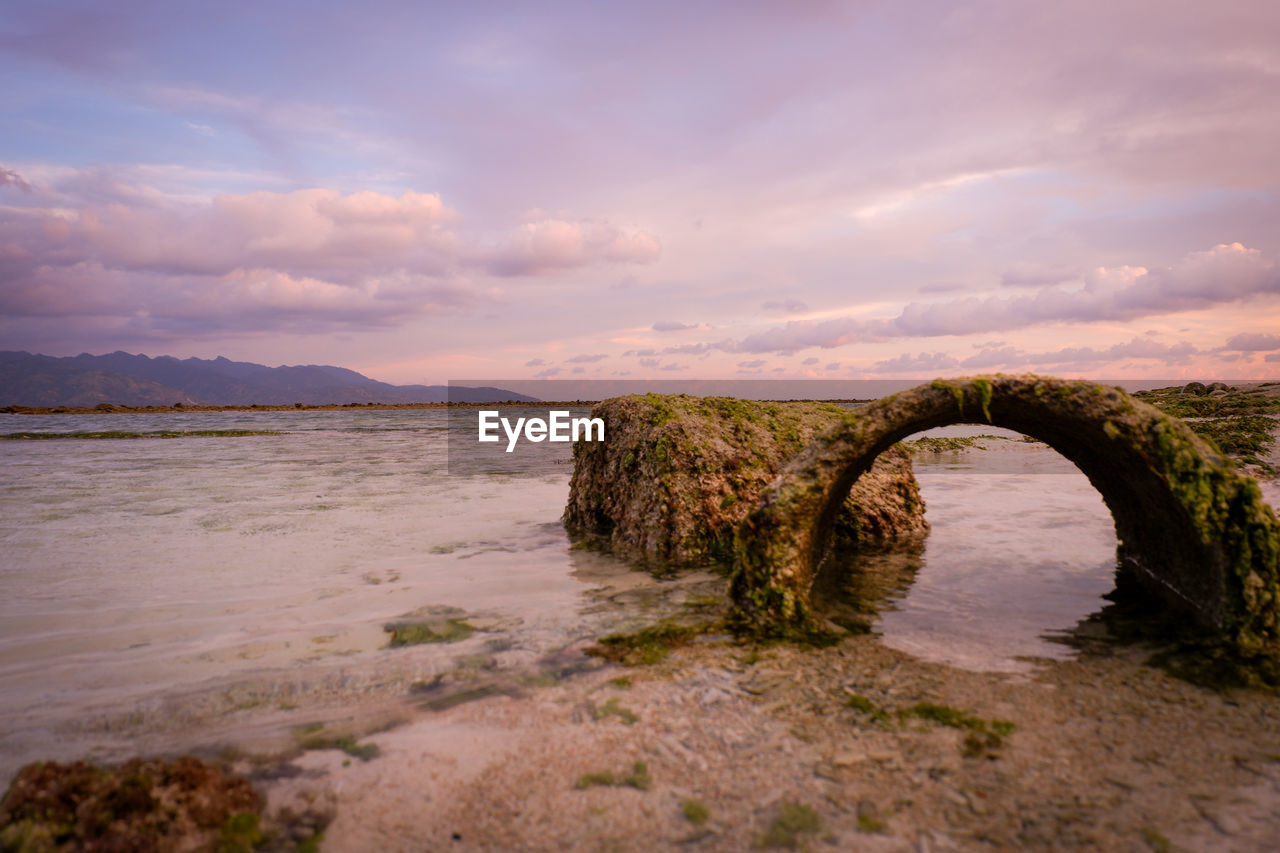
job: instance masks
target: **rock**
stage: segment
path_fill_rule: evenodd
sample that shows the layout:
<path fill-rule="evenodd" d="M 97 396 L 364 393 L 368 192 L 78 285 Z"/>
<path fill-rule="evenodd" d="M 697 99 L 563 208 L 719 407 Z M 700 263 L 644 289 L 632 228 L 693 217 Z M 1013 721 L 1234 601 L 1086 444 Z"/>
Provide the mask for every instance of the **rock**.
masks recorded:
<path fill-rule="evenodd" d="M 1203 396 L 1208 393 L 1208 388 L 1203 383 L 1197 382 L 1190 382 L 1183 387 L 1181 393 L 1186 395 Z"/>
<path fill-rule="evenodd" d="M 133 759 L 119 766 L 98 766 L 81 761 L 65 764 L 44 761 L 21 768 L 0 804 L 0 850 L 90 849 L 95 850 L 175 850 L 250 849 L 264 839 L 259 823 L 263 802 L 248 780 L 228 773 L 189 755 L 172 761 Z"/>
<path fill-rule="evenodd" d="M 649 395 L 604 400 L 593 408 L 591 416 L 605 419 L 607 441 L 581 442 L 574 447 L 575 464 L 564 522 L 571 533 L 589 538 L 618 555 L 650 564 L 676 566 L 731 560 L 734 532 L 784 465 L 815 436 L 850 417 L 850 410 L 827 403 L 769 403 L 710 397 Z M 908 454 L 896 448 L 886 451 L 846 496 L 835 517 L 836 530 L 865 546 L 883 546 L 898 539 L 921 535 L 929 529 Z"/>

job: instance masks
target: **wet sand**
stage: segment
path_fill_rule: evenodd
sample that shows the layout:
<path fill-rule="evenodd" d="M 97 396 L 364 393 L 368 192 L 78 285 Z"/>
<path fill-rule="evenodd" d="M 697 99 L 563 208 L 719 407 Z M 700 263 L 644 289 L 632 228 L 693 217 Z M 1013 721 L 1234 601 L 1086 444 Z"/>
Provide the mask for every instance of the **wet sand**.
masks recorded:
<path fill-rule="evenodd" d="M 657 666 L 629 668 L 610 665 L 555 686 L 462 704 L 367 738 L 382 754 L 366 763 L 336 750 L 309 751 L 286 762 L 290 776 L 262 783 L 274 809 L 307 801 L 335 816 L 325 833 L 325 850 L 743 850 L 787 835 L 767 836 L 787 802 L 811 809 L 820 828 L 791 837 L 804 850 L 1273 850 L 1280 835 L 1280 700 L 1246 690 L 1224 696 L 1183 682 L 1142 663 L 1147 650 L 1094 641 L 1077 660 L 1041 662 L 1029 676 L 974 672 L 919 661 L 862 635 L 827 649 L 766 648 L 757 652 L 717 639 L 682 649 Z M 952 708 L 984 721 L 1007 720 L 1017 728 L 998 745 L 965 743 L 975 731 L 902 714 L 924 702 Z M 586 774 L 632 775 L 641 761 L 650 781 L 647 791 L 626 784 L 578 786 Z M 704 805 L 710 818 L 698 825 L 683 813 L 688 800 Z M 279 776 L 281 768 L 266 761 L 257 771 Z"/>

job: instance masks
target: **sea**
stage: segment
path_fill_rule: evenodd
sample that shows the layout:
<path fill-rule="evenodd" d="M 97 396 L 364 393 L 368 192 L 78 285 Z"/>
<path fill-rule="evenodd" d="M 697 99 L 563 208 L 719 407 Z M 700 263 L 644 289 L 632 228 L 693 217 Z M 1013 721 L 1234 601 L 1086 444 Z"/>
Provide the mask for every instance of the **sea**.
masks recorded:
<path fill-rule="evenodd" d="M 251 431 L 270 434 L 0 441 L 0 786 L 29 760 L 89 757 L 112 761 L 151 747 L 253 725 L 287 729 L 299 709 L 342 709 L 484 677 L 528 685 L 570 673 L 592 639 L 693 605 L 723 588 L 723 577 L 710 569 L 658 576 L 573 543 L 560 523 L 572 470 L 564 464 L 532 470 L 467 472 L 449 464 L 449 414 L 439 409 L 335 410 L 0 415 L 0 433 Z M 932 528 L 906 579 L 885 601 L 872 625 L 881 642 L 921 658 L 960 667 L 1020 674 L 1075 653 L 1064 639 L 1079 622 L 1099 610 L 1112 586 L 1116 541 L 1110 514 L 1086 478 L 1053 450 L 992 427 L 953 426 L 927 434 L 975 437 L 987 449 L 918 454 L 914 464 Z M 475 632 L 458 642 L 389 648 L 388 624 L 422 616 L 464 620 Z M 1280 494 L 1265 485 L 1273 507 Z"/>

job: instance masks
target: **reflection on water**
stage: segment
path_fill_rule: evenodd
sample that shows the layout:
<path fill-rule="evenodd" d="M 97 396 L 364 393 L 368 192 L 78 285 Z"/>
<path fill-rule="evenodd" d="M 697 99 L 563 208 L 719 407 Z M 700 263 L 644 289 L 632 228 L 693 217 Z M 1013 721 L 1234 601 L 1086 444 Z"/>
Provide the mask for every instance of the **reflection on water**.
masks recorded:
<path fill-rule="evenodd" d="M 842 606 L 880 612 L 873 626 L 888 645 L 924 658 L 975 669 L 1016 671 L 1028 669 L 1027 657 L 1062 658 L 1071 654 L 1066 646 L 1051 641 L 1052 633 L 1065 631 L 1105 604 L 1101 596 L 1113 589 L 1116 540 L 1111 516 L 1097 491 L 1072 464 L 1042 444 L 1024 442 L 1017 433 L 988 427 L 955 426 L 929 431 L 928 436 L 998 435 L 1004 437 L 979 441 L 984 450 L 916 454 L 912 459 L 932 529 L 924 542 L 893 552 L 846 557 L 838 569 L 824 567 L 827 585 L 843 586 Z"/>

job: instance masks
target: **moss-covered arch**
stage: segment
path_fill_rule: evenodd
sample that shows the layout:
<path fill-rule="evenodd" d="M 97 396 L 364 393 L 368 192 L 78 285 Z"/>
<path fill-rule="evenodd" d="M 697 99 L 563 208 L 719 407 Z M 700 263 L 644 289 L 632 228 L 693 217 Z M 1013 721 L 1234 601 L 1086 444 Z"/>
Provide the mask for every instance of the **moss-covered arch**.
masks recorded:
<path fill-rule="evenodd" d="M 1114 517 L 1122 562 L 1155 602 L 1222 636 L 1238 653 L 1275 655 L 1280 647 L 1280 523 L 1262 499 L 1257 485 L 1183 423 L 1113 387 L 1039 376 L 993 376 L 934 381 L 850 412 L 840 424 L 812 443 L 784 469 L 737 532 L 732 590 L 737 617 L 745 629 L 761 634 L 782 634 L 809 628 L 808 592 L 828 544 L 833 514 L 852 484 L 883 451 L 905 437 L 925 429 L 959 423 L 987 423 L 1012 429 L 1043 441 L 1074 463 L 1099 491 Z"/>

